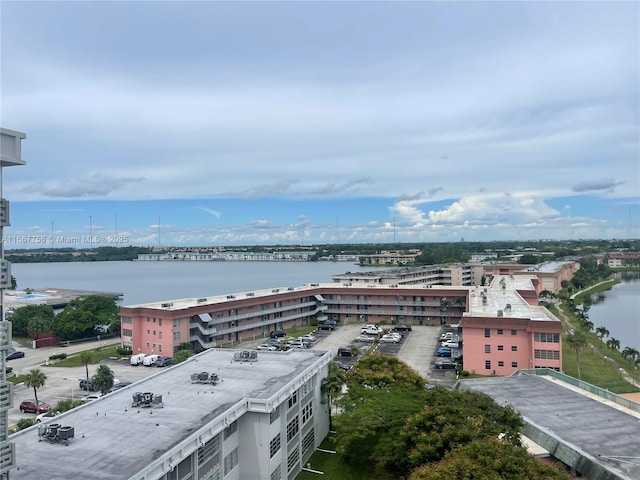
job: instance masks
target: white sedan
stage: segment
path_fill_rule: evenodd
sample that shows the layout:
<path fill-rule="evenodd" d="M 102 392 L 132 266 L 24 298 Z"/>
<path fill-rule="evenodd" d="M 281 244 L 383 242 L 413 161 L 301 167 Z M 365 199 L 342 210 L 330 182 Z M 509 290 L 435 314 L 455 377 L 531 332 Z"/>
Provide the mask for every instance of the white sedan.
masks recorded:
<path fill-rule="evenodd" d="M 356 337 L 355 341 L 359 342 L 372 343 L 376 340 L 376 337 L 368 335 L 363 334 Z"/>
<path fill-rule="evenodd" d="M 270 344 L 265 344 L 267 343 L 259 345 L 255 348 L 258 350 L 261 350 L 274 351 L 278 350 L 278 347 L 276 345 Z"/>
<path fill-rule="evenodd" d="M 392 334 L 387 334 L 383 336 L 382 336 L 380 340 L 383 343 L 399 343 L 401 339 L 402 338 Z"/>

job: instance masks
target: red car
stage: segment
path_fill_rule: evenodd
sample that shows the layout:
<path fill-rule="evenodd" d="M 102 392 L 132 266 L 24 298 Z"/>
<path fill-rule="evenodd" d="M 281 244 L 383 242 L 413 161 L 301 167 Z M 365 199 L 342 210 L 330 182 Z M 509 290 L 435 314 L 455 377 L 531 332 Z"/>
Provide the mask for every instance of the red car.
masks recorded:
<path fill-rule="evenodd" d="M 37 408 L 35 400 L 24 400 L 20 405 L 20 411 L 24 413 L 44 413 L 49 411 L 50 405 L 44 402 L 45 401 L 38 400 Z"/>

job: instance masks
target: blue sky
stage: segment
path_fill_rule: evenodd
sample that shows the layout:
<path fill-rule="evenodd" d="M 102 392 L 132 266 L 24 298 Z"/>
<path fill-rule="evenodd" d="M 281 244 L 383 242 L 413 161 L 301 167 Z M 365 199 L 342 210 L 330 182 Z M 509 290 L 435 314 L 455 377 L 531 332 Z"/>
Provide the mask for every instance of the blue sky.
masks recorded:
<path fill-rule="evenodd" d="M 17 238 L 79 238 L 92 234 L 107 243 L 116 232 L 129 243 L 139 245 L 215 245 L 416 242 L 640 237 L 640 5 L 634 2 L 16 2 L 1 1 L 1 126 L 28 134 L 22 149 L 27 165 L 3 171 L 3 196 L 11 201 L 11 227 L 5 230 L 5 248 L 42 246 L 36 242 L 17 246 Z"/>

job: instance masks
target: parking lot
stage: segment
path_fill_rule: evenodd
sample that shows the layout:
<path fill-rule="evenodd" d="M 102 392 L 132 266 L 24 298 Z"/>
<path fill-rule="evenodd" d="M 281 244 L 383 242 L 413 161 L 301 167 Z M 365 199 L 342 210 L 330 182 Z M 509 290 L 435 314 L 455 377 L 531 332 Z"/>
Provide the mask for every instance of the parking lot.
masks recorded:
<path fill-rule="evenodd" d="M 355 323 L 341 326 L 333 330 L 317 330 L 314 334 L 318 340 L 313 344 L 312 349 L 331 351 L 335 359 L 350 367 L 369 349 L 373 348 L 378 354 L 396 356 L 433 384 L 452 385 L 456 379 L 456 371 L 452 369 L 436 369 L 434 365 L 437 358 L 434 353 L 440 345 L 439 338 L 443 330 L 441 327 L 427 326 L 413 326 L 410 332 L 402 332 L 403 338 L 399 343 L 371 343 L 355 341 L 364 325 Z M 45 360 L 49 354 L 43 348 L 36 351 L 28 351 L 26 358 L 11 361 L 10 365 L 14 366 L 16 372 L 26 372 L 32 368 L 38 367 L 48 376 L 45 385 L 38 389 L 38 398 L 48 403 L 53 407 L 59 400 L 71 398 L 78 399 L 90 393 L 79 388 L 79 380 L 86 377 L 85 367 L 57 367 L 53 364 L 46 365 Z M 128 359 L 119 360 L 109 359 L 102 362 L 110 367 L 114 372 L 115 378 L 122 382 L 134 382 L 148 376 L 162 372 L 163 368 L 130 365 Z M 9 424 L 14 425 L 22 418 L 32 416 L 19 412 L 19 405 L 21 401 L 34 398 L 32 389 L 21 384 L 13 386 L 13 406 L 9 411 Z M 338 356 L 338 349 L 345 349 L 350 352 L 355 347 L 357 353 L 352 356 Z M 239 348 L 255 348 L 261 340 L 244 344 Z M 94 375 L 98 365 L 89 365 L 89 376 Z M 88 345 L 83 348 L 90 348 L 94 345 Z"/>

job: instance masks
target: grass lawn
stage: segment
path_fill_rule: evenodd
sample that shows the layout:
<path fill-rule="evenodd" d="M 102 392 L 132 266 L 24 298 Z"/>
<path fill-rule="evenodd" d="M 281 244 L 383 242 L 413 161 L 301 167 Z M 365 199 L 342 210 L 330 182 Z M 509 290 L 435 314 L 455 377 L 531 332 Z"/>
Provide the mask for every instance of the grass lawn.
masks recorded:
<path fill-rule="evenodd" d="M 370 478 L 366 472 L 353 471 L 350 467 L 341 462 L 340 455 L 316 451 L 312 456 L 308 462 L 311 469 L 324 472 L 324 476 L 304 471 L 297 475 L 296 480 L 310 480 L 329 479 L 352 480 L 368 480 Z M 331 435 L 321 443 L 320 448 L 323 449 L 335 451 L 335 445 Z"/>
<path fill-rule="evenodd" d="M 105 359 L 113 357 L 119 357 L 117 351 L 118 345 L 109 345 L 111 346 L 100 347 L 90 350 L 93 354 L 93 363 L 97 363 Z M 79 353 L 70 356 L 63 360 L 55 361 L 50 363 L 51 366 L 60 367 L 75 367 L 82 366 Z"/>

